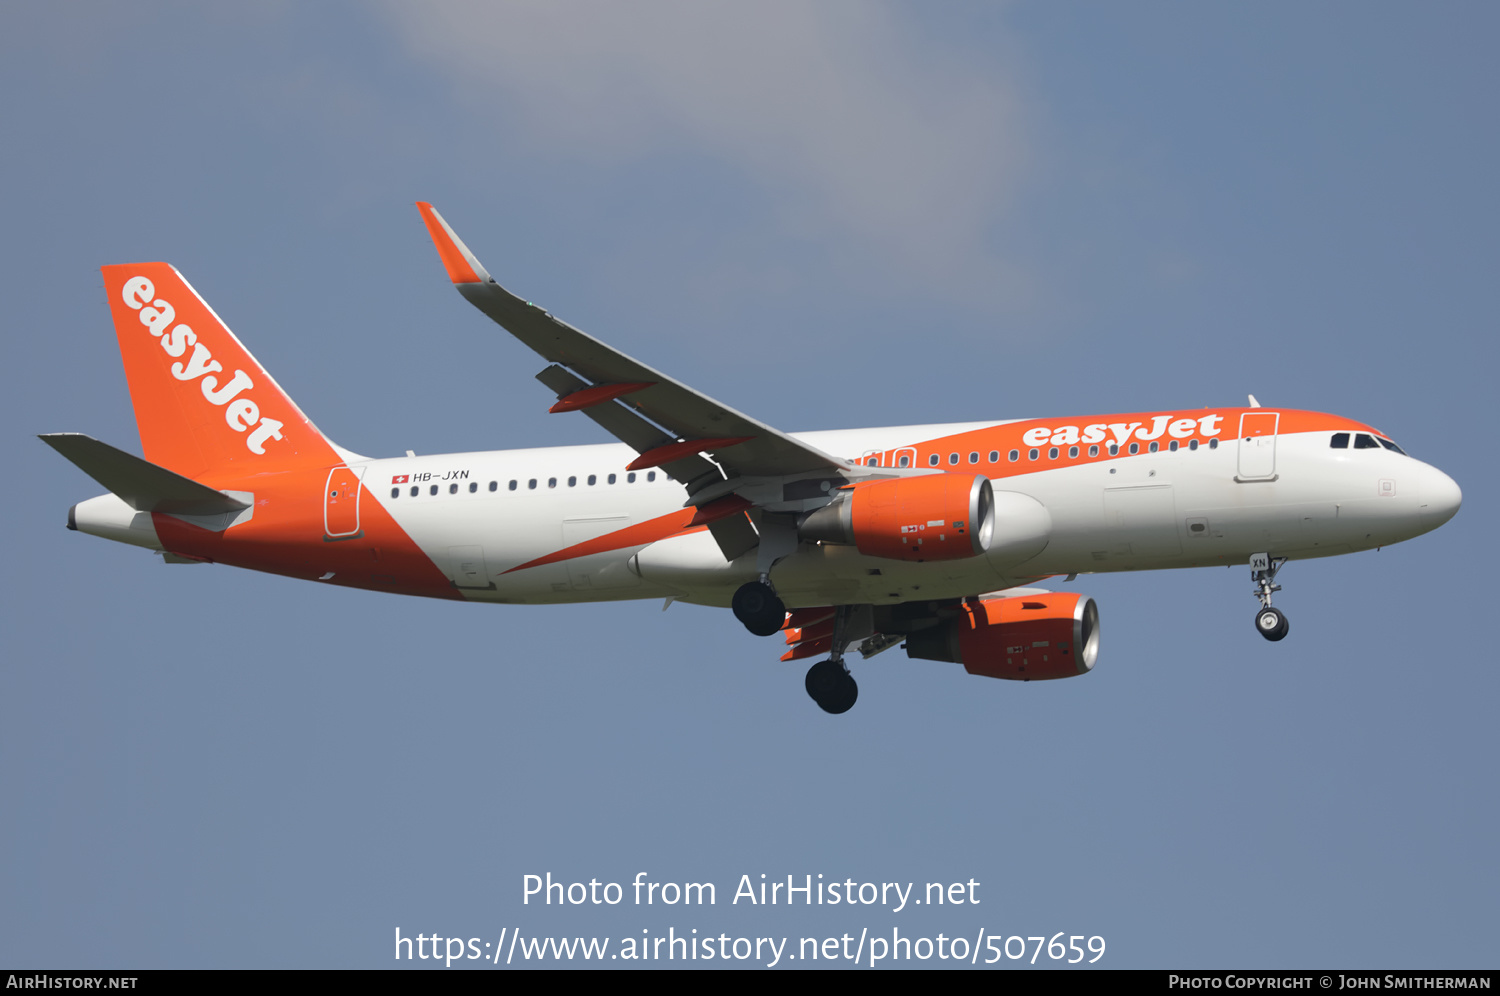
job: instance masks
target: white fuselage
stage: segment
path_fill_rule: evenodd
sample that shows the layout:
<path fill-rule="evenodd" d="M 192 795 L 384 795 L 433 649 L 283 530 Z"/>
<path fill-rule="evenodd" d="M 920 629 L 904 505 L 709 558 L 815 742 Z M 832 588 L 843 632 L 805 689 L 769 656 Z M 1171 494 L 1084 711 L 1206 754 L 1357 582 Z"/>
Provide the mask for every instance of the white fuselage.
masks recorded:
<path fill-rule="evenodd" d="M 1042 458 L 990 461 L 988 452 L 961 469 L 990 476 L 997 496 L 996 538 L 987 554 L 967 559 L 917 564 L 864 556 L 851 547 L 805 543 L 775 566 L 772 577 L 788 605 L 898 602 L 995 591 L 1051 575 L 1246 563 L 1254 552 L 1295 559 L 1353 552 L 1409 539 L 1444 523 L 1457 509 L 1458 489 L 1445 474 L 1413 458 L 1383 449 L 1331 449 L 1327 431 L 1277 435 L 1269 455 L 1241 453 L 1239 441 L 1090 462 Z M 365 500 L 376 499 L 471 601 L 564 602 L 674 596 L 704 604 L 727 605 L 734 588 L 757 574 L 753 553 L 728 563 L 706 530 L 508 572 L 517 567 L 582 542 L 682 509 L 686 491 L 664 474 L 623 470 L 635 454 L 622 443 L 373 460 L 352 465 L 363 476 Z M 865 453 L 1003 424 L 999 422 L 815 432 L 796 435 L 825 452 L 855 460 Z M 1259 460 L 1249 481 L 1243 475 L 1246 459 Z"/>

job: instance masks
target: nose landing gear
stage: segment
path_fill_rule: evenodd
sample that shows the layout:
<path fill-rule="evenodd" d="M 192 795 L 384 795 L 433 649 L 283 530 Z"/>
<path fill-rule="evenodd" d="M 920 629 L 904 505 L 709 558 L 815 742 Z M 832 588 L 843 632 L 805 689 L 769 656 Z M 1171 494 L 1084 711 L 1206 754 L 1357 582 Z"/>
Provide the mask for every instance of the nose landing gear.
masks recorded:
<path fill-rule="evenodd" d="M 1286 562 L 1286 557 L 1275 558 L 1265 554 L 1256 554 L 1251 557 L 1252 580 L 1255 585 L 1254 594 L 1262 604 L 1255 617 L 1255 628 L 1266 640 L 1274 642 L 1282 640 L 1289 633 L 1289 623 L 1284 613 L 1272 607 L 1271 602 L 1273 593 L 1281 590 L 1281 586 L 1274 583 L 1275 576 Z"/>

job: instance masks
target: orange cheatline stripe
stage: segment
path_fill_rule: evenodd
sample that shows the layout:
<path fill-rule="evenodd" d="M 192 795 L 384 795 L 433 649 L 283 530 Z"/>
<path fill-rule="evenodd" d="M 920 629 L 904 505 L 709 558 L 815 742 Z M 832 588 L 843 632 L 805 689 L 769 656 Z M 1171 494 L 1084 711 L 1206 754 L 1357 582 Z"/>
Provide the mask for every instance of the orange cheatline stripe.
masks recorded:
<path fill-rule="evenodd" d="M 654 467 L 704 451 L 713 451 L 726 448 L 748 441 L 754 437 L 724 437 L 702 439 L 686 440 L 657 447 L 647 451 L 626 466 L 625 470 L 638 470 Z"/>
<path fill-rule="evenodd" d="M 601 404 L 631 393 L 653 386 L 655 382 L 600 384 L 585 388 L 562 397 L 548 409 L 549 413 L 558 413 L 579 410 Z"/>
<path fill-rule="evenodd" d="M 477 283 L 481 282 L 477 275 L 433 211 L 431 204 L 427 202 L 416 202 L 422 217 L 450 279 L 454 283 Z"/>
<path fill-rule="evenodd" d="M 510 569 L 508 573 L 624 548 L 642 546 L 676 535 L 701 530 L 710 523 L 737 514 L 742 514 L 753 505 L 737 495 L 730 495 L 712 502 L 701 508 L 686 508 L 579 543 Z"/>

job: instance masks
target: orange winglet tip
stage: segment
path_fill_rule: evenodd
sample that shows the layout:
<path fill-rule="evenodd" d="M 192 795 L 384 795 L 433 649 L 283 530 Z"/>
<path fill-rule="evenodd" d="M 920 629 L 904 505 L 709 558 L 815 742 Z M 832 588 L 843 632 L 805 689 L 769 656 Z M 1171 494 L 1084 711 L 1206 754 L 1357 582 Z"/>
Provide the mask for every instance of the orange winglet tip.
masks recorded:
<path fill-rule="evenodd" d="M 629 394 L 654 386 L 655 382 L 636 382 L 630 383 L 598 384 L 569 394 L 561 398 L 548 409 L 549 413 L 557 413 L 581 410 L 608 402 Z"/>
<path fill-rule="evenodd" d="M 687 440 L 656 447 L 641 454 L 638 458 L 627 465 L 626 470 L 633 471 L 655 467 L 705 451 L 713 451 L 730 447 L 748 441 L 755 437 L 725 437 L 715 438 Z"/>
<path fill-rule="evenodd" d="M 451 281 L 456 284 L 481 283 L 488 279 L 488 275 L 473 255 L 429 202 L 415 202 Z"/>

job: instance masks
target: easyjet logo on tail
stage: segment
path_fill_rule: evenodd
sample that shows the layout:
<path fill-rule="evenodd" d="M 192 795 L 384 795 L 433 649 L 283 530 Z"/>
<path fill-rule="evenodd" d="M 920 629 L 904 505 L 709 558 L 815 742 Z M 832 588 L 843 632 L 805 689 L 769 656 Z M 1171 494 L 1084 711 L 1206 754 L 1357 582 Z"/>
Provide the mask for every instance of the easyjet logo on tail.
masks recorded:
<path fill-rule="evenodd" d="M 258 404 L 250 398 L 240 396 L 254 388 L 253 380 L 242 370 L 236 369 L 232 377 L 221 384 L 222 365 L 212 357 L 209 347 L 198 340 L 197 332 L 183 322 L 175 325 L 175 310 L 170 302 L 156 298 L 154 284 L 145 276 L 134 276 L 124 283 L 122 293 L 123 303 L 137 312 L 141 324 L 154 336 L 167 356 L 177 360 L 170 365 L 170 374 L 179 381 L 198 380 L 203 396 L 208 403 L 222 408 L 226 424 L 235 432 L 248 433 L 246 444 L 251 454 L 264 455 L 266 441 L 282 439 L 283 422 L 261 416 Z"/>

